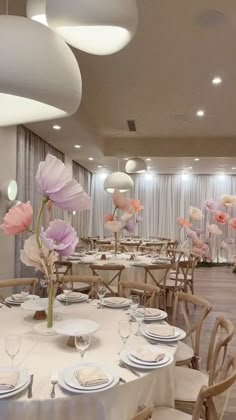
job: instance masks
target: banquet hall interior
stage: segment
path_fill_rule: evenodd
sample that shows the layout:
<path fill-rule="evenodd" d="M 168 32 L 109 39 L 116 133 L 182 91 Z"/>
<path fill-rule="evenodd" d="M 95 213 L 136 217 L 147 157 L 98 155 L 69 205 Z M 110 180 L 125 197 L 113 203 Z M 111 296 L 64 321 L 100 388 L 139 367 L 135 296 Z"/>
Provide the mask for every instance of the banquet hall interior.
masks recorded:
<path fill-rule="evenodd" d="M 123 420 L 236 420 L 236 121 L 235 117 L 236 95 L 234 90 L 236 81 L 236 2 L 231 0 L 0 0 L 0 339 L 0 420 Z"/>

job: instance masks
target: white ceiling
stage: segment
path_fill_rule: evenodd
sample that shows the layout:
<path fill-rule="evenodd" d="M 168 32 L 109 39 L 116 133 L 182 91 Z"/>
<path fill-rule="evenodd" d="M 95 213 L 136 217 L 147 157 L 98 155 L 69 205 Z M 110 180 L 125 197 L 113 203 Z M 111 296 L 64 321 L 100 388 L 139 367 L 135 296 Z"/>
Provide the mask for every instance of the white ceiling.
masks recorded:
<path fill-rule="evenodd" d="M 83 81 L 83 95 L 82 104 L 77 114 L 71 118 L 58 121 L 62 128 L 59 132 L 52 129 L 52 121 L 28 125 L 32 130 L 74 159 L 93 171 L 104 171 L 96 165 L 104 165 L 107 170 L 117 168 L 117 155 L 121 158 L 138 154 L 145 157 L 152 156 L 151 169 L 163 173 L 174 173 L 182 171 L 189 166 L 193 166 L 192 173 L 217 173 L 221 171 L 233 173 L 232 167 L 236 167 L 236 152 L 236 120 L 235 116 L 236 104 L 236 0 L 138 0 L 139 18 L 138 30 L 135 38 L 128 47 L 116 54 L 104 57 L 91 55 L 72 49 L 78 59 Z M 25 14 L 25 0 L 9 0 L 10 14 Z M 136 120 L 137 133 L 129 133 L 126 119 Z M 220 75 L 224 82 L 218 86 L 212 86 L 211 81 L 215 75 Z M 201 119 L 196 117 L 195 112 L 200 108 L 206 111 L 205 117 Z M 5 0 L 0 0 L 0 12 L 4 13 Z M 195 156 L 201 156 L 199 163 L 192 160 Z M 74 144 L 81 144 L 81 149 L 74 149 Z M 93 162 L 87 161 L 90 156 L 95 157 Z"/>

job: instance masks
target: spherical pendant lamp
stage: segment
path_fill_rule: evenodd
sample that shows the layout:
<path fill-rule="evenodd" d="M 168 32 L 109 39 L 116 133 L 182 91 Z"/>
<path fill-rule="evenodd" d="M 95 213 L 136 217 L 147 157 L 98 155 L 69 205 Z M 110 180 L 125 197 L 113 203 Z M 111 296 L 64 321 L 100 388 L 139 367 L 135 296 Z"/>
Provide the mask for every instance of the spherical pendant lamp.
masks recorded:
<path fill-rule="evenodd" d="M 129 159 L 126 164 L 125 169 L 127 173 L 144 173 L 147 169 L 146 162 L 142 159 L 138 157 L 134 157 L 134 158 Z"/>
<path fill-rule="evenodd" d="M 112 54 L 124 48 L 131 40 L 135 34 L 137 26 L 137 7 L 136 0 L 46 0 L 46 14 L 48 25 L 59 33 L 64 39 L 68 43 L 76 48 L 91 54 L 102 55 Z"/>
<path fill-rule="evenodd" d="M 47 26 L 46 9 L 46 0 L 28 0 L 27 3 L 26 13 L 29 18 L 39 22 Z"/>
<path fill-rule="evenodd" d="M 117 189 L 121 192 L 125 192 L 131 189 L 133 189 L 132 188 L 134 184 L 132 178 L 128 175 L 122 172 L 114 172 L 107 177 L 104 182 L 104 188 L 107 192 L 112 193 Z"/>
<path fill-rule="evenodd" d="M 80 104 L 82 88 L 81 76 L 77 61 L 71 50 L 61 37 L 45 26 L 23 17 L 1 15 L 0 21 L 0 126 L 5 126 L 59 118 L 68 116 L 76 112 Z"/>

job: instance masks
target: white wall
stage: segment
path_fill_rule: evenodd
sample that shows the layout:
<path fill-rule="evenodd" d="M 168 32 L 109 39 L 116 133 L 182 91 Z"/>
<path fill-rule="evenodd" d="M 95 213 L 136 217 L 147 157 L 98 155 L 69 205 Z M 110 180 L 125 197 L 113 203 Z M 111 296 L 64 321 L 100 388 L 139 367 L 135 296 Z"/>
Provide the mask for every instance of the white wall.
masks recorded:
<path fill-rule="evenodd" d="M 7 128 L 0 128 L 0 191 L 2 185 L 8 181 L 12 179 L 16 179 L 16 127 L 11 127 Z M 2 231 L 0 231 L 0 279 L 14 278 L 14 269 L 15 247 L 15 241 L 14 237 L 8 237 L 4 235 Z M 8 202 L 0 195 L 0 218 L 1 224 L 5 213 L 7 210 Z"/>

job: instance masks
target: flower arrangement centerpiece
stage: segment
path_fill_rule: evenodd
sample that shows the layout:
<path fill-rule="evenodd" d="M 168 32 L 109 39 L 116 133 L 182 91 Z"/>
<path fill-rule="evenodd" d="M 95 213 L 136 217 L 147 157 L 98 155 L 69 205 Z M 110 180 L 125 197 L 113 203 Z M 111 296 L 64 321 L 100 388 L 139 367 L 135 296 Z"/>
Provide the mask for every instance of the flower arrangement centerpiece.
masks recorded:
<path fill-rule="evenodd" d="M 112 196 L 113 203 L 114 205 L 114 209 L 113 213 L 109 213 L 104 216 L 105 228 L 114 234 L 115 242 L 115 254 L 117 254 L 118 244 L 118 233 L 123 229 L 130 233 L 134 232 L 136 225 L 142 222 L 142 217 L 137 214 L 144 208 L 139 201 L 131 198 L 126 197 L 117 190 L 115 190 Z M 118 211 L 123 212 L 119 217 Z"/>
<path fill-rule="evenodd" d="M 73 253 L 78 242 L 78 237 L 76 232 L 70 224 L 60 219 L 51 220 L 45 230 L 42 224 L 42 218 L 45 209 L 50 211 L 53 205 L 61 209 L 69 211 L 80 211 L 90 208 L 90 199 L 77 181 L 71 178 L 61 160 L 50 154 L 49 153 L 44 161 L 40 162 L 36 176 L 36 188 L 43 196 L 40 207 L 35 219 L 35 226 L 31 226 L 33 219 L 33 209 L 30 202 L 20 204 L 11 208 L 6 214 L 0 227 L 6 235 L 11 236 L 20 234 L 26 231 L 30 233 L 30 237 L 24 241 L 24 250 L 21 250 L 20 259 L 26 266 L 33 267 L 37 271 L 41 272 L 43 277 L 42 284 L 47 287 L 48 299 L 47 328 L 52 328 L 53 324 L 53 305 L 57 289 L 59 285 L 55 273 L 55 263 L 60 256 L 68 256 Z"/>
<path fill-rule="evenodd" d="M 221 251 L 226 250 L 234 243 L 234 239 L 227 236 L 227 229 L 221 229 L 225 226 L 232 230 L 236 230 L 236 218 L 232 215 L 233 210 L 236 206 L 236 197 L 232 195 L 224 195 L 217 201 L 210 199 L 205 200 L 204 210 L 190 206 L 189 211 L 189 220 L 184 219 L 180 216 L 177 220 L 178 225 L 180 226 L 180 230 L 184 229 L 186 235 L 192 242 L 192 252 L 198 255 L 205 261 L 211 262 L 213 259 L 215 250 L 216 259 L 219 263 L 219 255 Z M 204 226 L 195 228 L 194 226 L 194 222 L 199 221 L 203 222 L 205 220 Z"/>

